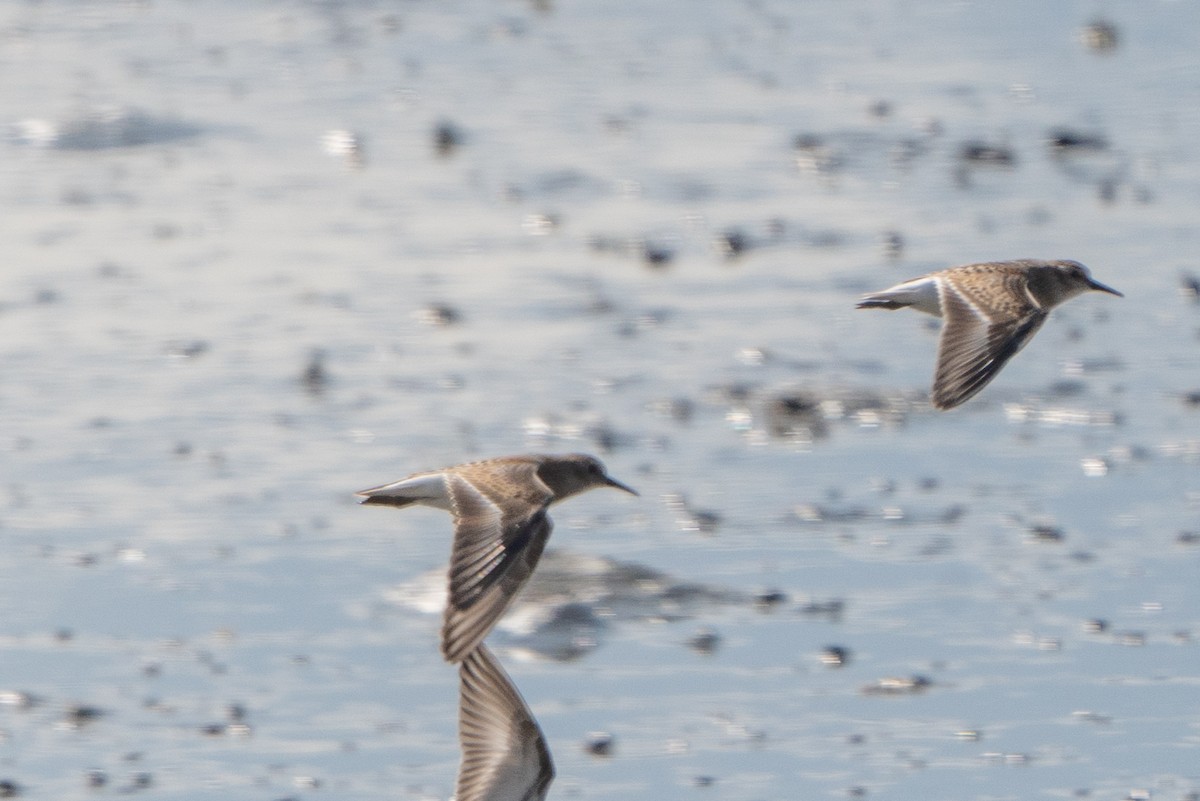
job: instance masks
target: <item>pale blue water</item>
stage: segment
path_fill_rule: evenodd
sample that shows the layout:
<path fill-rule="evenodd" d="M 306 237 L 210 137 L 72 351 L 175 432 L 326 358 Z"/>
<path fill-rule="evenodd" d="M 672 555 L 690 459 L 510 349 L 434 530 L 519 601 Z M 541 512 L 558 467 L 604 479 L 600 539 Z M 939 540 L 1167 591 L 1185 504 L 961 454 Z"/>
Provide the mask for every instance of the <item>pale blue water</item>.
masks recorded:
<path fill-rule="evenodd" d="M 643 498 L 593 492 L 556 509 L 556 547 L 642 563 L 686 583 L 788 595 L 773 611 L 718 605 L 689 620 L 615 622 L 599 647 L 577 662 L 521 661 L 499 631 L 492 642 L 544 727 L 560 769 L 551 798 L 891 799 L 1188 798 L 1200 790 L 1197 546 L 1178 538 L 1197 529 L 1200 408 L 1184 397 L 1200 389 L 1200 306 L 1179 291 L 1181 274 L 1200 274 L 1197 10 L 1191 3 L 556 3 L 546 12 L 525 3 L 46 4 L 0 8 L 4 157 L 0 171 L 0 401 L 5 478 L 0 500 L 0 690 L 34 697 L 0 696 L 0 774 L 32 798 L 72 799 L 135 792 L 162 798 L 448 798 L 457 764 L 455 673 L 436 654 L 437 619 L 395 602 L 393 591 L 446 559 L 450 523 L 440 512 L 358 509 L 350 493 L 419 469 L 522 450 L 594 451 Z M 957 262 L 1026 256 L 1078 258 L 1127 297 L 1085 296 L 1059 309 L 1032 343 L 976 401 L 945 415 L 923 407 L 937 339 L 921 316 L 854 311 L 857 294 Z M 819 435 L 774 436 L 767 407 L 781 394 L 844 402 Z M 1044 141 L 1059 126 L 1105 138 L 1104 151 L 1056 159 Z M 962 166 L 959 148 L 972 141 L 1012 148 L 1015 167 Z M 1087 50 L 1078 32 L 1098 16 L 1117 24 L 1119 45 L 1107 55 Z M 322 149 L 323 134 L 351 130 L 363 143 L 361 170 Z M 713 533 L 686 530 L 668 495 L 720 517 Z M 864 692 L 884 678 L 921 676 L 932 684 L 913 696 Z M 100 136 L 91 150 L 56 146 L 47 123 Z M 462 146 L 437 158 L 431 132 L 443 121 L 461 131 Z M 753 245 L 735 260 L 719 254 L 713 239 L 736 229 Z M 596 760 L 582 749 L 590 731 L 611 732 L 615 755 Z M 300 380 L 316 347 L 329 380 L 315 393 Z M 710 657 L 684 644 L 703 625 L 721 635 Z M 460 322 L 439 328 L 422 311 L 447 304 Z M 840 621 L 797 608 L 842 599 Z M 86 725 L 67 725 L 77 704 L 104 712 Z M 828 646 L 849 649 L 845 668 L 820 663 Z M 641 257 L 646 244 L 672 256 L 656 269 Z M 817 155 L 792 148 L 797 135 L 815 136 Z M 898 260 L 884 252 L 889 231 L 904 240 Z M 685 423 L 668 410 L 690 401 Z"/>

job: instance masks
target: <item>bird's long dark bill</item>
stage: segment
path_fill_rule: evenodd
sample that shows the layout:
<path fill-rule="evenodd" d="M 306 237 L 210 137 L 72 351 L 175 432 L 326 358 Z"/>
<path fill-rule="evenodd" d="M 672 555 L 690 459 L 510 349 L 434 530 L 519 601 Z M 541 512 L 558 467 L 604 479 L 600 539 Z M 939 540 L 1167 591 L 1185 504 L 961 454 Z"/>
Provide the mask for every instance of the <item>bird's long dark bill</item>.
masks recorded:
<path fill-rule="evenodd" d="M 1089 285 L 1091 289 L 1104 292 L 1118 296 L 1123 298 L 1123 293 L 1092 279 L 1089 279 Z"/>
<path fill-rule="evenodd" d="M 638 492 L 630 487 L 616 480 L 606 476 L 606 485 L 619 489 L 636 496 L 641 496 Z"/>

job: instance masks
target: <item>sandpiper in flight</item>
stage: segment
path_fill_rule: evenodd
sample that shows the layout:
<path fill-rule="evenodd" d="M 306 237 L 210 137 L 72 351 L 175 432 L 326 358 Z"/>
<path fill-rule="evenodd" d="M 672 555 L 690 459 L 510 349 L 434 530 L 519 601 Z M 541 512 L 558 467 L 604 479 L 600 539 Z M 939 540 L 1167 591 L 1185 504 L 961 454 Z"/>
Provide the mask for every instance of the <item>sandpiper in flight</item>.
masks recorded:
<path fill-rule="evenodd" d="M 401 506 L 424 504 L 452 512 L 455 530 L 449 569 L 449 592 L 442 632 L 441 651 L 447 662 L 460 663 L 488 633 L 534 571 L 553 527 L 546 511 L 551 503 L 596 487 L 609 486 L 637 495 L 636 491 L 609 477 L 599 460 L 584 454 L 561 455 L 529 455 L 494 458 L 412 475 L 399 481 L 356 493 L 363 503 Z"/>
<path fill-rule="evenodd" d="M 1090 289 L 1122 296 L 1119 292 L 1092 279 L 1086 267 L 1072 260 L 1048 261 L 1026 259 L 958 266 L 916 278 L 862 298 L 856 308 L 898 309 L 906 307 L 944 318 L 931 399 L 935 408 L 950 409 L 964 402 L 982 390 L 1039 329 L 1053 307 Z"/>
<path fill-rule="evenodd" d="M 485 644 L 479 644 L 460 664 L 459 737 L 462 755 L 456 786 L 455 801 L 543 801 L 555 774 L 552 759 L 542 731 L 518 691 Z"/>

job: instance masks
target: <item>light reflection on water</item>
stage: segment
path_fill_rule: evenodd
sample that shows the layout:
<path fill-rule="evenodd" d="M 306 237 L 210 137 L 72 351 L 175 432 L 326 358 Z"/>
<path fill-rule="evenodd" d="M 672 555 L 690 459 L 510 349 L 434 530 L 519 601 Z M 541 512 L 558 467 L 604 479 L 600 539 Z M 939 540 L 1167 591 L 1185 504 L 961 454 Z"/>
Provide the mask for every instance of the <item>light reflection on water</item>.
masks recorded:
<path fill-rule="evenodd" d="M 2 231 L 9 265 L 0 277 L 0 398 L 9 426 L 0 441 L 9 468 L 0 513 L 4 661 L 0 695 L 0 771 L 33 797 L 80 798 L 124 790 L 164 797 L 448 797 L 457 763 L 455 673 L 436 656 L 437 619 L 394 602 L 391 590 L 444 562 L 450 529 L 440 513 L 373 514 L 352 504 L 351 491 L 422 468 L 524 449 L 597 451 L 644 499 L 576 498 L 558 512 L 557 548 L 640 563 L 683 583 L 786 598 L 767 612 L 747 603 L 706 606 L 684 621 L 618 620 L 588 656 L 569 663 L 520 661 L 497 633 L 502 658 L 545 729 L 560 770 L 550 797 L 834 797 L 945 798 L 1122 797 L 1143 789 L 1165 799 L 1196 793 L 1195 636 L 1196 499 L 1196 306 L 1177 290 L 1195 243 L 1194 88 L 1178 79 L 1193 63 L 1187 6 L 1117 15 L 1122 44 L 1108 57 L 1087 52 L 1073 37 L 1090 18 L 1060 6 L 725 6 L 557 6 L 549 13 L 464 3 L 394 11 L 347 3 L 255 13 L 218 3 L 208 18 L 161 6 L 94 8 L 47 28 L 34 6 L 2 12 L 35 48 L 10 56 L 30 81 L 10 88 L 12 115 L 69 121 L 88 117 L 64 98 L 123 103 L 196 128 L 192 138 L 78 154 L 11 142 Z M 1078 258 L 1128 296 L 1107 306 L 1085 297 L 1066 305 L 978 399 L 948 415 L 923 407 L 936 339 L 917 314 L 855 314 L 856 294 L 959 261 L 1027 256 Z M 1043 140 L 1063 124 L 1103 135 L 1110 150 L 1064 163 Z M 323 155 L 320 136 L 336 127 L 364 134 L 360 170 Z M 968 140 L 1013 148 L 1015 167 L 962 166 L 957 155 Z M 464 129 L 463 146 L 437 160 L 429 133 L 446 116 Z M 585 755 L 583 740 L 597 729 L 614 735 L 612 758 Z M 920 693 L 867 692 L 891 679 L 929 681 Z M 323 351 L 321 392 L 303 383 L 313 347 Z M 710 656 L 686 644 L 705 625 L 720 637 Z M 841 600 L 837 621 L 801 608 Z M 840 669 L 821 664 L 824 648 L 850 654 Z M 731 230 L 745 232 L 745 251 L 729 257 Z"/>

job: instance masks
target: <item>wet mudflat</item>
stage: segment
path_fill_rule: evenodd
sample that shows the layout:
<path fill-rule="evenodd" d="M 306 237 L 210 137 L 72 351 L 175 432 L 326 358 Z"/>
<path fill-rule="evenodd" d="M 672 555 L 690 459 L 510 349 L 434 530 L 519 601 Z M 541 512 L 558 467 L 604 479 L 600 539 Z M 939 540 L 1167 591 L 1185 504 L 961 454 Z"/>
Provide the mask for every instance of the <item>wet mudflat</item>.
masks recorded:
<path fill-rule="evenodd" d="M 1186 4 L 694 4 L 354 3 L 63 4 L 11 4 L 0 13 L 5 81 L 0 284 L 0 446 L 6 467 L 0 521 L 0 795 L 68 799 L 140 793 L 160 798 L 448 798 L 458 762 L 456 672 L 440 661 L 430 574 L 446 561 L 450 525 L 442 512 L 358 508 L 353 491 L 466 459 L 524 451 L 592 451 L 643 497 L 591 493 L 556 508 L 552 567 L 489 641 L 542 725 L 559 768 L 550 798 L 1188 799 L 1200 791 L 1197 724 L 1200 527 L 1200 330 L 1195 9 Z M 927 406 L 937 331 L 919 314 L 854 311 L 858 295 L 954 263 L 1024 256 L 1077 259 L 1127 297 L 1084 296 L 1065 304 L 981 396 L 949 414 Z"/>

